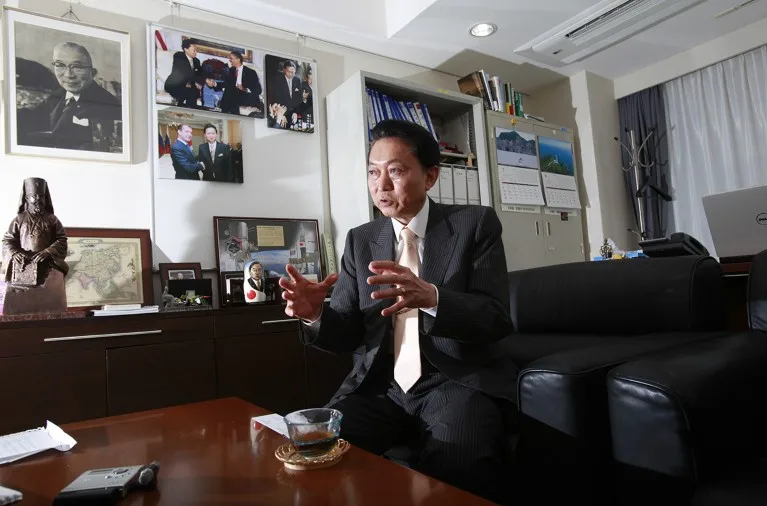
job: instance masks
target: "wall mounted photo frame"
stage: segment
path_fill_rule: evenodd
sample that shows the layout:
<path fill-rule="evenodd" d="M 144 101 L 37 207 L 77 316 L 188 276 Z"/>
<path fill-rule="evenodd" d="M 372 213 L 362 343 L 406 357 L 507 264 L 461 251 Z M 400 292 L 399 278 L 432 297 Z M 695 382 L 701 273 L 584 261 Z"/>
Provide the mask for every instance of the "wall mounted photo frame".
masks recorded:
<path fill-rule="evenodd" d="M 7 149 L 12 154 L 17 154 L 111 162 L 131 163 L 130 86 L 130 37 L 128 33 L 63 19 L 45 16 L 5 7 L 5 53 L 7 88 Z"/>
<path fill-rule="evenodd" d="M 168 280 L 173 279 L 197 280 L 202 279 L 201 264 L 199 263 L 159 263 L 158 267 L 160 271 L 161 285 L 164 288 L 167 284 Z"/>
<path fill-rule="evenodd" d="M 272 284 L 273 298 L 262 302 L 280 302 L 279 289 L 274 282 L 287 275 L 286 264 L 293 264 L 301 274 L 311 281 L 324 280 L 318 220 L 311 219 L 254 218 L 248 217 L 221 217 L 217 216 L 213 218 L 217 269 L 220 273 L 221 285 L 221 293 L 226 294 L 234 291 L 235 278 L 242 288 L 244 303 L 246 294 L 245 287 L 246 280 L 245 273 L 255 262 L 261 265 L 264 279 Z"/>
<path fill-rule="evenodd" d="M 315 73 L 314 63 L 307 60 L 299 60 L 288 57 L 267 54 L 265 58 L 265 73 L 267 80 L 267 125 L 272 128 L 308 133 L 314 133 L 315 120 L 313 104 L 314 90 L 313 82 Z"/>
<path fill-rule="evenodd" d="M 154 89 L 154 101 L 158 104 L 258 118 L 264 118 L 264 80 L 263 65 L 264 53 L 259 50 L 174 28 L 157 25 L 150 25 L 154 67 L 150 71 L 153 77 Z"/>
<path fill-rule="evenodd" d="M 106 304 L 153 304 L 151 243 L 149 230 L 141 229 L 110 229 L 65 227 L 68 241 L 68 253 L 66 259 L 69 269 L 65 282 L 68 308 L 87 309 L 94 309 Z"/>

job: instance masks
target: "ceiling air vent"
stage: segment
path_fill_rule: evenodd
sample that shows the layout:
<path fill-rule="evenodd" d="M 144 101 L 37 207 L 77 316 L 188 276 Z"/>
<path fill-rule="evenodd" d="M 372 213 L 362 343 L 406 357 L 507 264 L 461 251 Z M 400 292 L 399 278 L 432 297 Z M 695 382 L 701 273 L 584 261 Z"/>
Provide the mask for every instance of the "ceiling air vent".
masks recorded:
<path fill-rule="evenodd" d="M 520 47 L 515 52 L 530 59 L 554 66 L 564 66 L 581 60 L 653 26 L 705 0 L 608 0 L 600 3 Z"/>

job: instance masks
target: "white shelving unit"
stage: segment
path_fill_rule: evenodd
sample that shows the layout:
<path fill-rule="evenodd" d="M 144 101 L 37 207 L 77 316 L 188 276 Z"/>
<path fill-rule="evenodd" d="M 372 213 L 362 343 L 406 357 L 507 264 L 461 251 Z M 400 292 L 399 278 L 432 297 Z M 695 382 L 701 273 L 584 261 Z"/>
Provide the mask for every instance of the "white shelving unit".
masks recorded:
<path fill-rule="evenodd" d="M 395 99 L 426 103 L 435 128 L 441 140 L 457 145 L 464 155 L 444 152 L 444 159 L 449 159 L 451 163 L 459 163 L 461 159 L 467 160 L 472 155 L 472 165 L 479 170 L 480 198 L 483 205 L 492 205 L 492 197 L 485 129 L 485 118 L 481 99 L 442 89 L 419 85 L 406 81 L 372 73 L 359 71 L 327 96 L 328 154 L 331 220 L 336 256 L 339 260 L 344 248 L 344 241 L 349 230 L 374 219 L 374 207 L 367 191 L 367 159 L 369 147 L 367 118 L 368 112 L 368 98 L 365 87 L 373 88 Z"/>

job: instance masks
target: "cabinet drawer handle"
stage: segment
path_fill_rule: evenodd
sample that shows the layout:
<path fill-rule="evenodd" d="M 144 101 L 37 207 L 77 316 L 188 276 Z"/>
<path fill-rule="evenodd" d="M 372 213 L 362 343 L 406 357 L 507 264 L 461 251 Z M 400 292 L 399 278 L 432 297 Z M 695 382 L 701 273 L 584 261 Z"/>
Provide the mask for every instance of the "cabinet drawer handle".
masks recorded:
<path fill-rule="evenodd" d="M 549 222 L 546 223 L 547 227 L 547 235 L 550 236 L 551 236 L 551 223 Z"/>
<path fill-rule="evenodd" d="M 48 338 L 44 339 L 44 342 L 70 341 L 116 337 L 138 336 L 143 335 L 150 335 L 161 334 L 163 330 L 151 330 L 147 331 L 127 332 L 117 333 L 97 334 L 74 336 L 62 337 Z"/>
<path fill-rule="evenodd" d="M 271 324 L 288 323 L 297 321 L 298 320 L 293 318 L 290 318 L 286 319 L 272 320 L 262 321 L 263 325 Z"/>
<path fill-rule="evenodd" d="M 536 236 L 539 236 L 540 234 L 539 222 L 536 219 L 535 224 Z"/>

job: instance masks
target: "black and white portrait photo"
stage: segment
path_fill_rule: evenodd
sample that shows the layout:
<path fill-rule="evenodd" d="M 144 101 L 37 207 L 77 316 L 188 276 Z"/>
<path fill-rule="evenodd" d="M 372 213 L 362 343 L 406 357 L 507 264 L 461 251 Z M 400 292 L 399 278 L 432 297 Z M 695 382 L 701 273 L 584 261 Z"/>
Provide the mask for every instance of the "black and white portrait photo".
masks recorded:
<path fill-rule="evenodd" d="M 315 116 L 313 108 L 314 89 L 313 85 L 314 73 L 314 64 L 308 61 L 303 61 L 272 55 L 265 55 L 265 70 L 267 77 L 267 120 L 269 128 L 274 128 L 309 133 L 313 133 Z"/>
<path fill-rule="evenodd" d="M 197 109 L 258 118 L 264 118 L 263 53 L 237 44 L 217 41 L 184 31 L 158 26 L 149 26 L 153 35 L 155 64 L 155 100 L 157 104 Z"/>
<path fill-rule="evenodd" d="M 10 149 L 12 153 L 119 162 L 130 162 L 129 93 L 130 34 L 95 27 L 67 20 L 46 17 L 6 8 L 6 56 L 8 81 L 10 129 Z"/>

